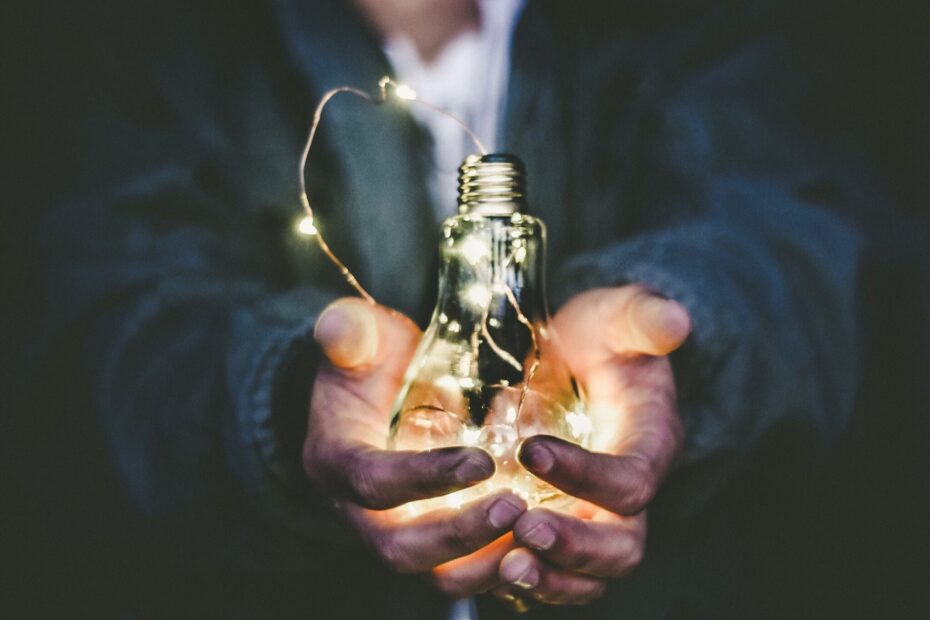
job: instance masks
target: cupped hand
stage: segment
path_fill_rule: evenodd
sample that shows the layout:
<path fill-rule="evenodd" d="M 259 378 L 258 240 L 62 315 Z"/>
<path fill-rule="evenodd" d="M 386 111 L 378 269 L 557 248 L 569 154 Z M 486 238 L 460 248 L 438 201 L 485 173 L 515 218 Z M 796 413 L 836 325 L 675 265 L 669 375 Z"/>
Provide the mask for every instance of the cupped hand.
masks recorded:
<path fill-rule="evenodd" d="M 567 511 L 559 512 L 542 508 L 530 509 L 517 520 L 513 531 L 517 547 L 505 554 L 500 566 L 500 578 L 509 585 L 495 589 L 497 595 L 510 601 L 517 597 L 553 604 L 584 604 L 602 595 L 609 580 L 627 575 L 643 559 L 646 531 L 646 508 L 681 449 L 684 433 L 677 411 L 674 379 L 667 355 L 681 345 L 691 331 L 691 320 L 681 304 L 659 297 L 643 287 L 634 285 L 611 289 L 592 289 L 573 298 L 553 319 L 568 364 L 583 387 L 594 426 L 591 451 L 553 437 L 537 436 L 525 440 L 518 455 L 526 469 L 577 499 Z"/>
<path fill-rule="evenodd" d="M 497 567 L 507 545 L 513 543 L 509 531 L 527 506 L 521 498 L 506 491 L 483 497 L 457 510 L 439 510 L 415 516 L 398 507 L 408 502 L 446 494 L 489 478 L 494 472 L 494 462 L 486 452 L 476 448 L 448 448 L 417 452 L 387 450 L 385 445 L 391 407 L 421 334 L 409 319 L 389 309 L 354 298 L 345 298 L 332 303 L 319 317 L 314 335 L 326 358 L 319 368 L 312 393 L 308 429 L 302 453 L 303 469 L 313 485 L 332 500 L 360 536 L 363 542 L 394 571 L 430 574 L 437 585 L 451 594 L 464 596 L 488 589 L 499 582 Z"/>

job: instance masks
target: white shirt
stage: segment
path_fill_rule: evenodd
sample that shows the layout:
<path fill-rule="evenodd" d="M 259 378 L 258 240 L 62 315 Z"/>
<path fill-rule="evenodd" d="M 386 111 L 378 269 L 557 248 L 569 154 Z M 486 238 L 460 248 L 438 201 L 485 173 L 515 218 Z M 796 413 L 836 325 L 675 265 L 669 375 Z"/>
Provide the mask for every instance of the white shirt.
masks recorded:
<path fill-rule="evenodd" d="M 396 73 L 397 79 L 411 87 L 418 97 L 452 112 L 470 127 L 490 152 L 497 150 L 509 76 L 511 37 L 524 0 L 477 0 L 481 23 L 478 29 L 463 32 L 447 44 L 432 62 L 424 63 L 412 41 L 405 37 L 396 37 L 386 42 L 384 50 Z M 428 185 L 431 199 L 437 216 L 443 218 L 454 213 L 457 193 L 457 170 L 465 157 L 478 151 L 470 137 L 451 120 L 426 107 L 412 103 L 409 109 L 416 122 L 428 132 L 433 141 L 432 166 Z"/>

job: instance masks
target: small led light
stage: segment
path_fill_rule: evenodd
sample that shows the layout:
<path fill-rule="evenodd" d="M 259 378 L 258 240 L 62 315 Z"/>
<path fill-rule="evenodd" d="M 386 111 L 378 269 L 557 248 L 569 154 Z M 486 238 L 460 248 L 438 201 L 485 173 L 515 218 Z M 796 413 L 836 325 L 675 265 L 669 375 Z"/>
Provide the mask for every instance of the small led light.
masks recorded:
<path fill-rule="evenodd" d="M 459 384 L 457 380 L 453 376 L 449 375 L 444 375 L 436 379 L 435 384 L 442 389 L 448 391 L 457 391 L 459 388 Z"/>
<path fill-rule="evenodd" d="M 467 288 L 464 295 L 466 300 L 471 304 L 479 308 L 486 308 L 491 300 L 492 295 L 490 290 L 482 284 L 476 283 Z"/>
<path fill-rule="evenodd" d="M 417 98 L 416 92 L 411 88 L 405 84 L 398 84 L 394 90 L 395 95 L 399 98 L 405 100 L 412 101 Z"/>
<path fill-rule="evenodd" d="M 463 432 L 462 440 L 465 445 L 470 446 L 474 446 L 478 445 L 479 440 L 481 433 L 481 429 L 477 428 L 465 428 Z"/>
<path fill-rule="evenodd" d="M 300 219 L 297 229 L 300 234 L 311 236 L 318 234 L 318 230 L 315 226 L 313 218 L 308 215 Z"/>
<path fill-rule="evenodd" d="M 470 237 L 461 244 L 460 250 L 465 259 L 473 266 L 478 264 L 483 259 L 489 258 L 490 254 L 489 249 L 486 245 L 477 239 Z"/>
<path fill-rule="evenodd" d="M 508 424 L 512 424 L 516 423 L 518 415 L 517 408 L 511 405 L 507 407 L 505 415 L 505 420 Z"/>
<path fill-rule="evenodd" d="M 580 438 L 588 436 L 593 430 L 593 425 L 590 418 L 584 414 L 571 411 L 565 415 L 565 419 L 568 424 L 572 434 L 576 438 Z"/>

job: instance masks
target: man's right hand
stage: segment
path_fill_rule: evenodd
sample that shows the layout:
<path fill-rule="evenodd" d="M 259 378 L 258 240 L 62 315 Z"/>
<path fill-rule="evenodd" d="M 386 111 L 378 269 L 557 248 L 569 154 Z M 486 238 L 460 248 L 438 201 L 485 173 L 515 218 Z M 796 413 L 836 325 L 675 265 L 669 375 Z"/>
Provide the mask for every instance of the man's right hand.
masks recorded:
<path fill-rule="evenodd" d="M 452 595 L 465 597 L 498 585 L 497 562 L 511 547 L 512 536 L 508 533 L 527 506 L 521 498 L 506 491 L 483 497 L 458 509 L 438 510 L 411 518 L 395 507 L 414 500 L 438 496 L 475 484 L 493 475 L 495 465 L 488 453 L 476 448 L 448 448 L 418 452 L 385 450 L 391 407 L 421 334 L 409 319 L 388 309 L 354 298 L 343 298 L 328 306 L 318 318 L 314 336 L 328 360 L 320 364 L 312 393 L 308 429 L 302 455 L 304 472 L 318 489 L 331 498 L 363 540 L 391 569 L 403 573 L 432 573 L 435 583 Z M 452 571 L 458 576 L 452 585 L 445 576 Z M 497 539 L 501 541 L 482 550 Z"/>

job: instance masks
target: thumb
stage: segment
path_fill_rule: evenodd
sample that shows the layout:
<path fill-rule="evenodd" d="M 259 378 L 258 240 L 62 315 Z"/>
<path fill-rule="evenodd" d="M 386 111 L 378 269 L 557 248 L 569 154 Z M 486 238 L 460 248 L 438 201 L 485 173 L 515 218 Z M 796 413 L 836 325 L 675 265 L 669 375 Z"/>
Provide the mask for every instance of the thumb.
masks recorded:
<path fill-rule="evenodd" d="M 691 331 L 691 319 L 685 308 L 675 301 L 663 298 L 640 286 L 632 286 L 612 290 L 607 294 L 615 299 L 605 301 L 602 307 L 612 309 L 608 312 L 607 325 L 608 338 L 612 348 L 617 352 L 635 352 L 651 355 L 666 355 L 680 347 Z"/>
<path fill-rule="evenodd" d="M 378 351 L 378 327 L 374 306 L 368 302 L 353 298 L 342 298 L 332 303 L 324 309 L 318 318 L 314 330 L 314 338 L 332 364 L 337 367 L 347 369 L 363 366 L 374 361 Z"/>
<path fill-rule="evenodd" d="M 379 366 L 393 373 L 402 373 L 419 342 L 421 333 L 417 326 L 403 314 L 380 305 L 357 298 L 346 297 L 335 301 L 325 308 L 318 318 L 314 330 L 314 337 L 333 367 L 345 370 L 363 369 L 372 366 Z M 388 366 L 381 366 L 387 361 L 392 361 Z M 399 370 L 393 367 L 403 365 Z"/>

